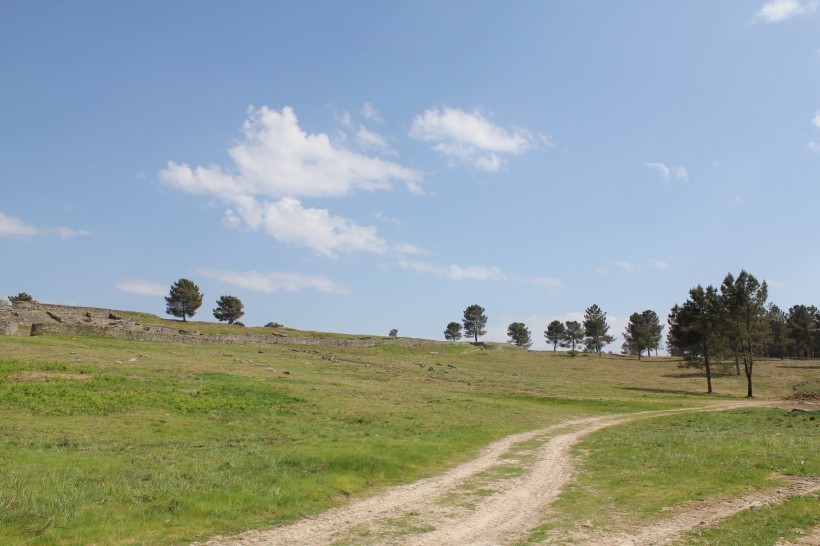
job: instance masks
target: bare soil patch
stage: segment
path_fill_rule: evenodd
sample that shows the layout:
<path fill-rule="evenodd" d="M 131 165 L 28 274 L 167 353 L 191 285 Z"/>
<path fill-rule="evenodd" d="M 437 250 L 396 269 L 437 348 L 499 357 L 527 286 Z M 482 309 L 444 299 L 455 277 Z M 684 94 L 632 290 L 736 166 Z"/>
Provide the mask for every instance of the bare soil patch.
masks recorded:
<path fill-rule="evenodd" d="M 9 379 L 18 381 L 43 382 L 53 379 L 65 379 L 83 381 L 92 379 L 92 374 L 81 374 L 60 372 L 38 371 L 28 371 L 9 375 Z"/>

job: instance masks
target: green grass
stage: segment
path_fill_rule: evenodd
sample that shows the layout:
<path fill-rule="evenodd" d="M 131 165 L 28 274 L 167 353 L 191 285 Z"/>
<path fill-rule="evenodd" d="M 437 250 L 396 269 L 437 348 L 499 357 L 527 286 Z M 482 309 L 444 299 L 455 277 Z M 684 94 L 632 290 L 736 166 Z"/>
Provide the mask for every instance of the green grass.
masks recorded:
<path fill-rule="evenodd" d="M 697 545 L 720 546 L 724 545 L 741 546 L 749 545 L 764 546 L 773 546 L 780 540 L 795 541 L 808 534 L 820 525 L 820 494 L 801 497 L 794 497 L 777 506 L 769 506 L 742 512 L 728 519 L 719 526 L 690 533 L 675 543 L 676 546 Z"/>
<path fill-rule="evenodd" d="M 653 519 L 667 517 L 667 511 L 685 502 L 737 497 L 748 491 L 772 488 L 782 483 L 781 476 L 820 476 L 820 419 L 810 414 L 790 413 L 780 409 L 747 409 L 704 413 L 689 413 L 641 420 L 622 426 L 605 429 L 586 438 L 575 449 L 583 461 L 578 478 L 554 505 L 555 517 L 534 533 L 532 538 L 535 542 L 555 533 L 564 533 L 575 528 L 579 522 L 589 522 L 596 530 L 611 529 L 614 522 L 650 525 Z M 809 510 L 809 519 L 820 517 L 820 503 Z M 734 542 L 706 542 L 710 544 L 734 544 Z M 724 531 L 721 536 L 731 536 L 731 531 Z"/>
<path fill-rule="evenodd" d="M 718 396 L 704 397 L 705 380 L 680 374 L 674 362 L 663 359 L 637 360 L 529 352 L 507 346 L 484 350 L 465 344 L 383 345 L 369 348 L 208 346 L 138 342 L 106 338 L 0 336 L 0 501 L 0 544 L 182 544 L 212 536 L 287 522 L 382 488 L 433 474 L 475 455 L 484 445 L 511 433 L 543 427 L 570 417 L 699 406 L 715 400 L 740 397 L 746 391 L 742 377 L 717 378 Z M 780 472 L 796 472 L 795 463 L 778 459 L 817 441 L 808 419 L 788 426 L 776 413 L 742 412 L 713 417 L 698 414 L 691 424 L 682 416 L 603 431 L 589 438 L 605 448 L 610 441 L 624 457 L 636 446 L 605 434 L 651 425 L 656 427 L 636 436 L 647 441 L 674 441 L 681 431 L 718 426 L 722 436 L 759 437 L 743 455 Z M 759 364 L 758 392 L 766 396 L 786 396 L 812 377 L 812 370 L 800 361 L 779 369 L 776 362 Z M 609 497 L 621 498 L 617 483 L 591 482 Z M 661 450 L 654 450 L 646 466 L 662 464 Z M 607 473 L 590 458 L 589 476 Z M 781 432 L 780 439 L 769 440 L 757 429 Z M 754 484 L 768 476 L 763 470 L 742 484 Z M 686 489 L 679 498 L 698 498 L 697 491 Z M 649 506 L 634 517 L 651 517 Z M 811 462 L 803 471 L 820 473 Z"/>

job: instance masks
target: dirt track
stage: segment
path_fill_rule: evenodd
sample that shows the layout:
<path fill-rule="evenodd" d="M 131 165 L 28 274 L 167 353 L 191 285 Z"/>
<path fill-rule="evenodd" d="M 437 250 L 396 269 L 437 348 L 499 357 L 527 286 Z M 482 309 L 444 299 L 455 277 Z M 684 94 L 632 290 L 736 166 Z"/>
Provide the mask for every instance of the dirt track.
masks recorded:
<path fill-rule="evenodd" d="M 542 523 L 545 510 L 571 479 L 574 471 L 570 450 L 584 436 L 600 429 L 640 418 L 669 414 L 675 410 L 571 420 L 554 426 L 505 438 L 485 448 L 478 457 L 439 476 L 390 489 L 384 492 L 282 527 L 250 531 L 233 538 L 215 537 L 204 545 L 211 546 L 311 545 L 334 543 L 439 545 L 444 544 L 508 544 L 523 539 L 530 530 Z M 820 490 L 820 478 L 808 478 L 765 493 L 717 503 L 701 503 L 646 529 L 612 535 L 597 534 L 576 537 L 570 542 L 588 544 L 666 544 L 688 531 L 713 524 L 739 511 L 766 504 L 781 502 L 790 496 L 807 494 Z M 745 402 L 717 404 L 703 410 L 718 410 L 766 404 Z"/>

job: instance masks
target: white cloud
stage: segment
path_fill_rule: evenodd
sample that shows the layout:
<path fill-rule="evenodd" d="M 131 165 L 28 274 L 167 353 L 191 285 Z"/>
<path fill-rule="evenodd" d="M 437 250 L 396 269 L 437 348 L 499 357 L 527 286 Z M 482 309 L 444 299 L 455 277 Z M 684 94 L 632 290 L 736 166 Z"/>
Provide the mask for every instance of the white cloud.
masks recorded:
<path fill-rule="evenodd" d="M 664 182 L 668 182 L 673 173 L 677 179 L 684 180 L 688 180 L 689 176 L 688 171 L 685 166 L 669 166 L 662 162 L 648 162 L 644 164 L 646 167 L 656 171 L 660 174 L 664 181 Z"/>
<path fill-rule="evenodd" d="M 324 255 L 335 256 L 337 251 L 358 251 L 383 252 L 387 245 L 376 233 L 375 228 L 360 226 L 350 219 L 331 215 L 328 210 L 303 207 L 297 197 L 342 197 L 359 190 L 373 191 L 391 188 L 394 181 L 404 182 L 411 191 L 420 192 L 421 173 L 396 163 L 358 153 L 336 144 L 324 133 L 308 134 L 302 130 L 292 109 L 287 106 L 280 111 L 262 107 L 248 110 L 248 118 L 243 125 L 243 137 L 227 151 L 235 164 L 228 171 L 217 165 L 193 168 L 170 160 L 159 176 L 171 186 L 192 194 L 214 196 L 229 205 L 222 220 L 226 226 L 236 228 L 244 223 L 253 230 L 262 229 L 277 240 L 290 244 L 306 246 Z M 366 132 L 371 145 L 379 143 L 378 134 Z"/>
<path fill-rule="evenodd" d="M 57 237 L 64 240 L 80 236 L 88 236 L 92 233 L 86 230 L 76 230 L 68 227 L 60 226 L 61 227 L 52 228 L 44 232 L 48 235 Z"/>
<path fill-rule="evenodd" d="M 382 222 L 397 225 L 401 225 L 401 221 L 397 218 L 389 216 L 380 211 L 373 212 L 373 217 L 378 220 Z"/>
<path fill-rule="evenodd" d="M 656 170 L 661 174 L 664 179 L 668 179 L 671 172 L 670 168 L 666 164 L 662 163 L 654 162 L 649 162 L 644 164 L 649 168 Z"/>
<path fill-rule="evenodd" d="M 408 183 L 418 183 L 422 178 L 420 173 L 393 162 L 367 156 L 333 144 L 326 133 L 307 134 L 300 128 L 295 113 L 287 106 L 280 111 L 263 107 L 249 110 L 249 118 L 243 124 L 243 139 L 227 150 L 235 165 L 233 171 L 225 172 L 217 165 L 192 169 L 187 165 L 169 161 L 167 168 L 160 172 L 161 178 L 172 186 L 193 194 L 210 194 L 227 199 L 236 194 L 274 197 L 341 197 L 360 189 L 368 191 L 391 188 L 391 182 L 396 180 Z"/>
<path fill-rule="evenodd" d="M 370 102 L 366 102 L 362 108 L 362 114 L 367 120 L 372 121 L 380 124 L 383 120 L 374 106 Z"/>
<path fill-rule="evenodd" d="M 407 243 L 403 243 L 395 246 L 395 250 L 401 254 L 414 255 L 425 254 L 428 252 L 424 249 L 416 245 Z"/>
<path fill-rule="evenodd" d="M 230 225 L 236 223 L 240 216 L 252 230 L 261 229 L 278 241 L 288 244 L 308 247 L 325 256 L 336 257 L 338 252 L 347 252 L 362 251 L 380 253 L 387 251 L 387 244 L 372 226 L 360 226 L 349 218 L 331 215 L 327 209 L 306 208 L 295 198 L 286 197 L 275 202 L 261 201 L 246 196 L 236 202 L 236 212 L 229 208 L 223 221 Z"/>
<path fill-rule="evenodd" d="M 772 0 L 762 6 L 755 16 L 756 19 L 765 21 L 769 23 L 776 23 L 788 20 L 794 17 L 804 15 L 813 12 L 818 6 L 818 1 L 803 2 L 796 0 Z"/>
<path fill-rule="evenodd" d="M 634 272 L 638 270 L 634 265 L 629 262 L 625 260 L 615 260 L 615 265 L 617 265 L 623 269 L 628 272 Z"/>
<path fill-rule="evenodd" d="M 134 279 L 132 280 L 124 280 L 116 283 L 116 288 L 123 292 L 143 295 L 158 296 L 163 296 L 167 294 L 169 290 L 169 286 L 145 280 Z"/>
<path fill-rule="evenodd" d="M 431 264 L 415 261 L 401 259 L 400 263 L 402 267 L 421 273 L 426 273 L 452 280 L 468 280 L 497 281 L 506 280 L 506 276 L 501 269 L 496 267 L 478 266 L 440 265 Z"/>
<path fill-rule="evenodd" d="M 669 264 L 660 260 L 654 259 L 649 259 L 646 263 L 646 265 L 637 265 L 627 260 L 614 260 L 611 265 L 617 266 L 624 271 L 630 273 L 644 272 L 648 269 L 663 271 L 670 269 Z M 599 275 L 605 275 L 610 273 L 611 269 L 610 265 L 604 265 L 596 270 Z"/>
<path fill-rule="evenodd" d="M 820 128 L 820 110 L 817 110 L 815 115 L 813 119 L 812 118 L 812 123 L 815 127 Z"/>
<path fill-rule="evenodd" d="M 467 112 L 457 109 L 445 107 L 441 110 L 434 108 L 414 117 L 409 133 L 413 137 L 420 140 L 434 143 L 434 149 L 451 161 L 456 161 L 470 165 L 477 169 L 492 172 L 499 170 L 503 163 L 502 154 L 518 155 L 536 147 L 537 137 L 527 130 L 520 128 L 505 129 L 493 123 L 478 112 Z"/>
<path fill-rule="evenodd" d="M 28 225 L 16 218 L 8 216 L 0 212 L 0 237 L 7 236 L 35 236 L 40 234 L 40 230 L 35 227 Z"/>
<path fill-rule="evenodd" d="M 364 150 L 372 150 L 381 153 L 394 153 L 383 136 L 377 133 L 369 131 L 368 129 L 361 125 L 356 135 L 359 146 Z"/>
<path fill-rule="evenodd" d="M 4 214 L 0 212 L 0 237 L 30 237 L 34 236 L 53 237 L 59 238 L 64 240 L 80 236 L 86 236 L 91 235 L 89 231 L 80 229 L 80 230 L 70 228 L 63 226 L 52 228 L 43 229 L 28 225 L 16 218 Z"/>
<path fill-rule="evenodd" d="M 810 141 L 812 142 L 809 142 L 808 146 L 812 151 L 820 153 L 820 143 L 815 141 Z"/>
<path fill-rule="evenodd" d="M 536 277 L 526 281 L 538 287 L 544 288 L 552 290 L 556 290 L 564 286 L 560 279 L 549 277 Z"/>
<path fill-rule="evenodd" d="M 346 293 L 345 289 L 326 277 L 322 276 L 310 276 L 294 272 L 271 272 L 262 274 L 255 271 L 242 272 L 225 270 L 200 269 L 199 274 L 231 285 L 240 288 L 259 292 L 270 293 L 281 291 L 294 292 L 305 290 L 315 290 L 328 293 Z"/>

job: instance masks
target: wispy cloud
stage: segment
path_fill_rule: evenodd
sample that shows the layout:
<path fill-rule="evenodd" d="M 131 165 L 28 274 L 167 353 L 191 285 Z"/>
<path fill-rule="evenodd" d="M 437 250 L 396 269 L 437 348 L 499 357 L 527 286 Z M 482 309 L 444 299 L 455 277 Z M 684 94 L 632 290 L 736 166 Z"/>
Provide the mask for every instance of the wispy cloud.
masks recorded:
<path fill-rule="evenodd" d="M 497 267 L 477 266 L 462 266 L 453 264 L 447 265 L 439 265 L 410 260 L 401 259 L 400 262 L 401 267 L 421 273 L 431 274 L 435 276 L 452 280 L 470 280 L 495 281 L 506 280 L 506 276 L 501 269 Z"/>
<path fill-rule="evenodd" d="M 446 107 L 440 110 L 436 108 L 429 109 L 414 117 L 409 133 L 414 138 L 434 144 L 434 149 L 453 163 L 461 163 L 483 171 L 494 172 L 499 170 L 503 164 L 505 155 L 518 155 L 535 148 L 539 139 L 547 143 L 547 138 L 537 136 L 525 129 L 516 127 L 506 129 L 495 124 L 479 112 L 468 112 L 458 109 Z"/>
<path fill-rule="evenodd" d="M 812 141 L 808 144 L 809 149 L 815 152 L 816 152 L 820 153 L 820 142 Z"/>
<path fill-rule="evenodd" d="M 129 280 L 124 280 L 116 283 L 116 288 L 123 292 L 143 295 L 156 296 L 163 296 L 169 293 L 169 286 L 154 282 L 137 279 L 133 279 Z"/>
<path fill-rule="evenodd" d="M 372 214 L 373 218 L 382 222 L 391 224 L 396 225 L 401 225 L 401 221 L 397 218 L 389 216 L 380 211 L 377 211 Z"/>
<path fill-rule="evenodd" d="M 645 166 L 659 173 L 665 182 L 668 182 L 672 176 L 673 177 L 679 180 L 688 180 L 689 178 L 688 170 L 683 166 L 669 166 L 662 162 L 646 162 Z"/>
<path fill-rule="evenodd" d="M 323 255 L 334 257 L 340 252 L 362 251 L 383 253 L 387 243 L 377 235 L 375 228 L 362 226 L 348 218 L 331 215 L 327 209 L 304 207 L 298 197 L 344 197 L 358 190 L 370 191 L 390 189 L 394 182 L 404 182 L 411 191 L 418 192 L 422 175 L 416 171 L 393 162 L 355 152 L 335 143 L 324 133 L 308 134 L 300 127 L 294 111 L 287 106 L 280 111 L 263 107 L 249 109 L 248 118 L 243 125 L 243 138 L 227 150 L 234 164 L 227 171 L 218 165 L 196 168 L 170 161 L 159 176 L 171 186 L 191 194 L 213 196 L 227 204 L 224 223 L 235 228 L 243 224 L 254 230 L 261 229 L 279 241 L 311 248 Z M 378 135 L 367 132 L 371 145 L 378 143 Z"/>
<path fill-rule="evenodd" d="M 369 102 L 365 102 L 362 108 L 362 115 L 369 121 L 377 123 L 382 123 L 383 121 L 379 113 L 373 105 Z"/>
<path fill-rule="evenodd" d="M 24 222 L 16 218 L 0 213 L 0 236 L 12 237 L 15 236 L 36 236 L 41 232 L 36 227 L 25 224 Z"/>
<path fill-rule="evenodd" d="M 259 273 L 253 270 L 245 272 L 239 271 L 204 269 L 200 269 L 199 274 L 239 288 L 258 292 L 271 293 L 282 291 L 293 292 L 304 290 L 314 290 L 327 293 L 344 293 L 348 292 L 341 286 L 324 276 L 310 276 L 294 272 L 277 272 Z"/>
<path fill-rule="evenodd" d="M 65 240 L 81 236 L 87 236 L 91 234 L 89 231 L 81 229 L 75 229 L 62 226 L 44 229 L 29 225 L 19 219 L 4 214 L 0 211 L 0 237 L 54 237 Z"/>
<path fill-rule="evenodd" d="M 650 259 L 646 261 L 644 265 L 635 264 L 627 260 L 619 259 L 620 260 L 615 260 L 610 264 L 600 267 L 596 270 L 599 275 L 604 275 L 609 274 L 612 269 L 612 266 L 616 266 L 620 269 L 628 273 L 634 273 L 646 271 L 648 269 L 659 271 L 666 271 L 671 269 L 670 265 L 666 262 L 656 259 Z"/>
<path fill-rule="evenodd" d="M 815 127 L 820 128 L 820 110 L 817 110 L 813 119 L 812 118 L 812 123 Z"/>
<path fill-rule="evenodd" d="M 377 133 L 369 131 L 366 127 L 360 126 L 356 136 L 359 144 L 363 149 L 370 150 L 374 150 L 380 152 L 390 152 L 391 150 L 384 137 Z"/>
<path fill-rule="evenodd" d="M 770 23 L 778 23 L 800 16 L 808 14 L 816 10 L 818 6 L 818 2 L 814 0 L 805 2 L 798 0 L 773 0 L 764 4 L 755 15 L 755 19 Z"/>

